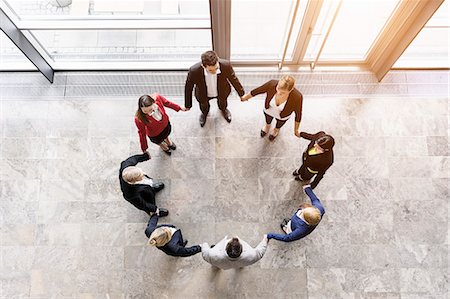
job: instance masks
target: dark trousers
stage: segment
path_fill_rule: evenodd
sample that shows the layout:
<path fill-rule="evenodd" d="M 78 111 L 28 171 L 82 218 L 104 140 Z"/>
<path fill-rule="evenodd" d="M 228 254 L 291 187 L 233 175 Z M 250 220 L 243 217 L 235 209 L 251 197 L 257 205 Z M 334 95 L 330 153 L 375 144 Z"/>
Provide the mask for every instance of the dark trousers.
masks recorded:
<path fill-rule="evenodd" d="M 313 178 L 316 174 L 310 172 L 304 164 L 302 164 L 302 165 L 297 172 L 298 172 L 301 179 L 304 180 L 309 180 Z"/>
<path fill-rule="evenodd" d="M 208 114 L 210 109 L 210 105 L 209 101 L 215 98 L 207 98 L 201 100 L 197 99 L 197 100 L 199 103 L 201 112 L 206 115 Z M 227 101 L 227 97 L 225 98 L 218 98 L 220 97 L 217 98 L 218 104 L 218 108 L 223 111 L 227 109 L 227 105 L 228 105 Z"/>
<path fill-rule="evenodd" d="M 276 128 L 279 129 L 285 124 L 287 120 L 285 121 L 276 119 Z M 272 121 L 274 117 L 273 117 L 269 115 L 264 112 L 266 123 L 267 124 L 271 124 Z"/>

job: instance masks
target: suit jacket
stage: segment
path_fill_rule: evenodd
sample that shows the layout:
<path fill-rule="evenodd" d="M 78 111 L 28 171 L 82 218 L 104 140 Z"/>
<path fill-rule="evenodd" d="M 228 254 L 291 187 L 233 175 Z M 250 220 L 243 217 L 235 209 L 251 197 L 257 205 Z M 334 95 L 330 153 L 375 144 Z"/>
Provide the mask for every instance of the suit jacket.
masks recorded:
<path fill-rule="evenodd" d="M 149 214 L 151 212 L 155 212 L 157 208 L 155 204 L 155 194 L 154 190 L 151 186 L 142 184 L 130 184 L 125 181 L 122 176 L 122 173 L 125 168 L 131 166 L 135 166 L 137 163 L 149 160 L 149 156 L 146 154 L 139 155 L 135 155 L 130 157 L 121 163 L 119 174 L 119 179 L 122 192 L 125 199 L 132 204 L 137 208 Z"/>
<path fill-rule="evenodd" d="M 201 247 L 198 245 L 191 246 L 186 248 L 183 243 L 183 238 L 180 230 L 178 229 L 172 236 L 171 240 L 165 245 L 161 247 L 156 247 L 166 253 L 167 255 L 181 257 L 185 257 L 197 254 L 201 251 Z M 153 214 L 150 218 L 147 227 L 145 231 L 146 236 L 149 238 L 152 233 L 156 228 L 164 226 L 176 228 L 174 225 L 167 224 L 157 225 L 158 220 L 160 216 Z"/>
<path fill-rule="evenodd" d="M 201 64 L 201 61 L 191 67 L 189 70 L 185 85 L 185 107 L 190 108 L 192 107 L 192 91 L 195 85 L 195 95 L 198 101 L 203 102 L 208 101 L 207 90 L 204 73 L 204 69 Z M 231 92 L 230 82 L 240 97 L 243 96 L 245 92 L 234 71 L 229 61 L 221 59 L 219 59 L 219 62 L 221 73 L 217 75 L 218 98 L 226 99 Z"/>
<path fill-rule="evenodd" d="M 287 102 L 283 110 L 281 111 L 280 116 L 282 118 L 286 117 L 292 114 L 292 112 L 295 112 L 295 121 L 300 123 L 302 116 L 302 103 L 303 97 L 301 93 L 295 88 L 291 92 L 288 97 Z M 276 87 L 279 81 L 275 80 L 270 80 L 264 84 L 254 89 L 250 92 L 253 97 L 259 94 L 266 93 L 265 108 L 268 109 L 270 104 L 271 99 L 275 96 L 276 92 Z"/>
<path fill-rule="evenodd" d="M 223 239 L 212 248 L 206 243 L 201 244 L 202 251 L 202 255 L 204 260 L 213 265 L 224 270 L 232 268 L 238 268 L 246 266 L 253 264 L 259 260 L 263 257 L 266 251 L 268 243 L 265 239 L 260 242 L 257 247 L 253 248 L 247 243 L 239 238 L 239 240 L 242 245 L 242 251 L 241 255 L 237 258 L 230 258 L 226 252 L 226 245 L 232 239 L 225 236 L 225 238 Z"/>
<path fill-rule="evenodd" d="M 306 223 L 301 218 L 297 216 L 297 212 L 301 209 L 298 209 L 291 219 L 291 226 L 292 232 L 288 234 L 284 234 L 270 233 L 267 235 L 269 239 L 274 239 L 285 242 L 291 242 L 305 237 L 311 233 L 317 226 L 313 226 Z M 309 187 L 304 190 L 311 200 L 312 205 L 320 211 L 321 217 L 324 215 L 325 211 L 320 201 L 314 193 L 312 189 Z"/>
<path fill-rule="evenodd" d="M 303 160 L 303 167 L 307 167 L 313 170 L 318 172 L 314 180 L 311 184 L 311 187 L 314 189 L 323 177 L 328 168 L 333 164 L 334 160 L 334 155 L 332 149 L 321 154 L 315 155 L 309 155 L 309 150 L 314 147 L 315 142 L 326 133 L 321 131 L 315 134 L 311 134 L 304 132 L 300 133 L 301 137 L 311 141 L 306 149 L 303 153 L 302 162 Z"/>

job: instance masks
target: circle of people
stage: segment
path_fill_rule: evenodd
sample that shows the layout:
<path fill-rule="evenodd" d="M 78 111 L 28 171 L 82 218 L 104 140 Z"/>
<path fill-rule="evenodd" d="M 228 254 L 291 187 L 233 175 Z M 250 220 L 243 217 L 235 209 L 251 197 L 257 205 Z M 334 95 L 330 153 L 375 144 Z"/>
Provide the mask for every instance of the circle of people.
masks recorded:
<path fill-rule="evenodd" d="M 201 252 L 204 260 L 221 269 L 239 268 L 253 264 L 262 258 L 265 253 L 270 239 L 286 242 L 298 240 L 308 235 L 317 227 L 326 211 L 313 191 L 327 170 L 333 163 L 333 154 L 334 138 L 322 131 L 314 134 L 299 131 L 302 112 L 302 95 L 295 87 L 295 79 L 287 74 L 276 80 L 270 80 L 246 94 L 229 61 L 219 58 L 214 51 L 207 51 L 201 55 L 201 61 L 190 68 L 187 77 L 185 87 L 185 106 L 183 107 L 171 102 L 159 94 L 144 95 L 139 98 L 135 121 L 143 154 L 131 156 L 121 163 L 119 179 L 124 198 L 136 207 L 150 215 L 145 233 L 148 238 L 148 245 L 153 246 L 171 256 L 184 257 L 191 256 Z M 210 107 L 209 100 L 217 99 L 219 108 L 227 122 L 231 122 L 232 118 L 227 106 L 227 99 L 231 92 L 231 83 L 243 102 L 259 94 L 266 94 L 263 112 L 265 119 L 265 124 L 259 133 L 262 139 L 269 133 L 269 140 L 274 142 L 281 128 L 293 113 L 295 114 L 294 135 L 311 141 L 302 156 L 302 165 L 293 171 L 293 175 L 297 181 L 301 182 L 303 190 L 310 199 L 312 203 L 302 203 L 292 217 L 284 219 L 280 225 L 282 233 L 269 233 L 264 235 L 262 241 L 254 248 L 237 236 L 225 237 L 216 244 L 211 246 L 207 243 L 187 247 L 187 241 L 183 237 L 180 229 L 170 224 L 158 224 L 159 217 L 168 216 L 169 210 L 156 206 L 155 199 L 156 193 L 164 188 L 164 184 L 155 181 L 136 165 L 151 158 L 148 151 L 147 136 L 153 144 L 158 144 L 163 152 L 170 156 L 172 151 L 176 150 L 176 146 L 169 136 L 171 132 L 171 124 L 165 109 L 170 108 L 176 111 L 188 111 L 192 106 L 192 93 L 195 86 L 195 97 L 199 104 L 201 112 L 199 119 L 201 128 L 205 125 Z M 275 117 L 275 126 L 271 131 L 271 125 Z"/>

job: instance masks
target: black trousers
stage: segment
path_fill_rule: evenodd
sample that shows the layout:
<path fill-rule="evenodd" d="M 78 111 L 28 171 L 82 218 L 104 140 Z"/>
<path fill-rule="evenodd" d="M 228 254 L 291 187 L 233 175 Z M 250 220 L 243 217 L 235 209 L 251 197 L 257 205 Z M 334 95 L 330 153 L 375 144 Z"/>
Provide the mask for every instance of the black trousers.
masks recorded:
<path fill-rule="evenodd" d="M 197 100 L 199 103 L 201 112 L 205 115 L 207 115 L 208 114 L 210 109 L 210 105 L 209 101 L 215 98 L 206 98 L 208 99 L 203 99 L 201 100 L 197 99 Z M 227 109 L 228 104 L 227 101 L 227 97 L 223 98 L 218 98 L 220 97 L 217 98 L 218 104 L 218 108 L 223 111 Z"/>
<path fill-rule="evenodd" d="M 269 115 L 264 112 L 266 123 L 267 124 L 271 124 L 271 123 L 274 118 L 275 117 L 273 117 Z M 276 128 L 279 129 L 285 124 L 287 120 L 285 121 L 277 119 L 276 120 Z"/>
<path fill-rule="evenodd" d="M 316 174 L 315 173 L 311 173 L 303 163 L 302 165 L 297 172 L 298 172 L 301 179 L 304 180 L 309 180 L 313 178 Z"/>

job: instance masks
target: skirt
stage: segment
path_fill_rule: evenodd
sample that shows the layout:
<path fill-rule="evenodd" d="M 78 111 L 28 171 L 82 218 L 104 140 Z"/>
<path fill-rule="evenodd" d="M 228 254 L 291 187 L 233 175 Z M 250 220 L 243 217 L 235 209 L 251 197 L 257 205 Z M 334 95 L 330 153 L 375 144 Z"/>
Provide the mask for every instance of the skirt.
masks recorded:
<path fill-rule="evenodd" d="M 170 122 L 169 122 L 165 129 L 158 135 L 153 137 L 149 137 L 152 143 L 158 144 L 158 145 L 160 144 L 170 135 L 171 131 L 171 126 Z"/>

